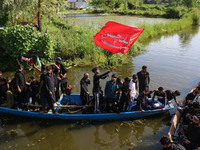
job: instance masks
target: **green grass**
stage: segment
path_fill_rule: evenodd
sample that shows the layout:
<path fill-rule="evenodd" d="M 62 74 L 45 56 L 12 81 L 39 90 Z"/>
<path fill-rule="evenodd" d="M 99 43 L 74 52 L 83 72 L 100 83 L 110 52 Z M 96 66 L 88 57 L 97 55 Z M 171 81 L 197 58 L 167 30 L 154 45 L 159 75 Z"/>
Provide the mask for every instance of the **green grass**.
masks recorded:
<path fill-rule="evenodd" d="M 65 65 L 69 67 L 72 66 L 99 66 L 104 67 L 113 66 L 118 61 L 122 54 L 113 54 L 107 51 L 102 49 L 94 44 L 93 37 L 96 33 L 100 31 L 100 28 L 96 29 L 92 27 L 84 25 L 80 25 L 70 26 L 63 18 L 55 19 L 55 16 L 53 20 L 49 20 L 45 19 L 43 20 L 44 24 L 43 25 L 48 29 L 48 33 L 52 36 L 54 44 L 55 56 L 61 56 L 64 60 Z M 193 24 L 192 13 L 185 15 L 182 19 L 176 20 L 169 22 L 153 24 L 143 23 L 138 26 L 145 29 L 139 38 L 133 45 L 126 56 L 127 58 L 122 59 L 121 64 L 125 64 L 129 62 L 130 58 L 139 55 L 145 51 L 143 43 L 156 36 L 170 33 L 181 30 Z"/>

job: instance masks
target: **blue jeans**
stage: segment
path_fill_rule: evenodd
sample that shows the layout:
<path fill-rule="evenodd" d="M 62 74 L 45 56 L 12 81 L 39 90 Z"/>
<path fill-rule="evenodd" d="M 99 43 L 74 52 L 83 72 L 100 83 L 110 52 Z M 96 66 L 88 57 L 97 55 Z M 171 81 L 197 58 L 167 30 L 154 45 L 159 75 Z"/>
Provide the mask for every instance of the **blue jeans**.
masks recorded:
<path fill-rule="evenodd" d="M 131 111 L 132 107 L 136 105 L 136 101 L 134 101 L 135 97 L 132 96 L 132 98 L 131 96 L 132 102 L 129 101 L 128 103 L 128 107 L 127 110 L 130 111 Z"/>

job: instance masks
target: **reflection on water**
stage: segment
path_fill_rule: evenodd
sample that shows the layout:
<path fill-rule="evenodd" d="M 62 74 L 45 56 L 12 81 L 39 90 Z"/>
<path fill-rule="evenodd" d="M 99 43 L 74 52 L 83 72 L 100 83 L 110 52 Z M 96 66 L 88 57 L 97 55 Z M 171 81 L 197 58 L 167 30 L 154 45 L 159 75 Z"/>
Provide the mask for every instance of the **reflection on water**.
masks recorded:
<path fill-rule="evenodd" d="M 159 140 L 161 136 L 166 135 L 169 129 L 169 123 L 171 118 L 170 114 L 176 113 L 174 109 L 168 113 L 142 119 L 134 121 L 129 120 L 125 122 L 120 120 L 116 121 L 97 121 L 77 122 L 65 121 L 29 120 L 6 117 L 1 116 L 0 137 L 0 142 L 1 150 L 12 149 L 39 149 L 43 150 L 56 149 L 69 149 L 78 150 L 87 149 L 91 150 L 98 149 L 131 149 L 133 148 L 138 150 L 153 149 L 160 149 Z M 132 59 L 132 63 L 122 66 L 117 67 L 114 71 L 114 73 L 122 78 L 131 77 L 133 73 L 140 71 L 143 65 L 148 65 L 148 70 L 151 77 L 150 89 L 155 89 L 162 85 L 166 89 L 174 90 L 179 89 L 182 94 L 178 99 L 179 103 L 186 95 L 200 80 L 199 56 L 200 56 L 199 46 L 200 36 L 199 28 L 194 29 L 189 29 L 173 34 L 162 36 L 152 40 L 146 47 L 147 52 Z M 85 67 L 83 68 L 74 68 L 69 70 L 68 74 L 69 82 L 73 87 L 73 93 L 78 94 L 80 89 L 79 82 L 85 71 L 89 73 L 92 81 L 91 67 Z M 110 79 L 108 78 L 101 81 L 102 87 L 105 87 L 105 83 Z M 105 69 L 101 69 L 101 73 L 107 70 Z M 90 85 L 90 92 L 92 92 L 92 85 Z"/>
<path fill-rule="evenodd" d="M 165 126 L 169 122 L 170 118 L 168 113 L 164 115 L 158 115 L 149 119 L 148 118 L 134 121 L 112 121 L 114 122 L 106 121 L 84 122 L 56 122 L 45 120 L 34 120 L 36 121 L 29 120 L 25 120 L 21 118 L 13 119 L 15 118 L 5 119 L 7 120 L 2 119 L 2 127 L 0 131 L 1 138 L 0 142 L 1 146 L 1 150 L 10 148 L 15 149 L 38 149 L 45 150 L 50 149 L 54 150 L 61 149 L 70 149 L 74 150 L 79 149 L 124 149 L 136 147 L 140 144 L 144 142 L 143 137 L 150 134 L 154 136 L 157 131 Z M 157 125 L 156 121 L 161 122 Z"/>

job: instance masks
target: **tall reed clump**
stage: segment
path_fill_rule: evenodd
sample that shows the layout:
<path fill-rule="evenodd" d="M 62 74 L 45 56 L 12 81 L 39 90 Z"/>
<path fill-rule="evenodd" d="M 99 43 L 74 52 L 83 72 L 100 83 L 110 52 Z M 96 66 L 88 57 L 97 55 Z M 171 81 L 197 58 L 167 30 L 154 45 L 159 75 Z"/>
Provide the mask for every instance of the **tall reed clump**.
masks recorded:
<path fill-rule="evenodd" d="M 200 24 L 200 14 L 199 10 L 196 9 L 196 11 L 195 9 L 192 15 L 192 21 L 193 23 L 192 24 L 197 26 L 198 25 Z"/>

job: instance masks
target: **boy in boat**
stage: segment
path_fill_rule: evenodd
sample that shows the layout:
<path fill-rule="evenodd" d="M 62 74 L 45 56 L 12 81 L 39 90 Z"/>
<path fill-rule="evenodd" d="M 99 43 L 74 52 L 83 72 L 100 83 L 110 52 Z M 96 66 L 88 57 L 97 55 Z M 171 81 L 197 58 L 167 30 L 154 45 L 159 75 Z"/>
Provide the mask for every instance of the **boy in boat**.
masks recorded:
<path fill-rule="evenodd" d="M 181 91 L 175 90 L 177 91 L 166 90 L 165 92 L 167 96 L 167 102 L 170 108 L 172 108 L 169 104 L 169 100 L 170 102 L 173 98 L 174 99 L 178 107 L 179 105 L 179 104 L 176 98 L 178 95 L 179 97 L 181 93 L 179 92 Z"/>
<path fill-rule="evenodd" d="M 130 93 L 129 88 L 130 83 L 131 79 L 127 77 L 124 79 L 123 87 L 122 85 L 121 91 L 122 89 L 122 94 L 119 105 L 119 111 L 122 112 L 126 112 L 127 110 L 129 98 L 130 97 L 129 94 Z"/>
<path fill-rule="evenodd" d="M 28 68 L 30 69 L 26 71 L 22 68 L 24 68 L 23 65 L 20 65 L 18 66 L 18 70 L 15 74 L 15 78 L 16 82 L 15 82 L 18 94 L 17 92 L 17 97 L 18 107 L 20 111 L 23 108 L 22 103 L 26 103 L 26 95 L 25 88 L 26 84 L 25 79 L 25 74 L 27 74 L 32 68 L 33 67 Z"/>
<path fill-rule="evenodd" d="M 137 94 L 138 96 L 139 94 L 136 90 L 137 79 L 137 75 L 135 73 L 132 77 L 132 80 L 130 81 L 129 90 L 130 90 L 129 97 L 130 95 L 129 102 L 128 111 L 131 111 L 134 101 L 134 100 Z"/>
<path fill-rule="evenodd" d="M 142 112 L 146 112 L 143 110 L 150 110 L 151 108 L 151 106 L 146 103 L 147 95 L 148 97 L 149 91 L 147 87 L 146 89 L 143 89 L 145 90 L 141 93 L 139 95 L 137 98 L 136 110 L 140 110 Z"/>
<path fill-rule="evenodd" d="M 80 97 L 82 101 L 82 105 L 86 105 L 89 100 L 89 96 L 90 94 L 88 89 L 88 85 L 90 84 L 89 74 L 88 73 L 84 73 L 84 75 L 80 82 L 80 89 L 81 93 L 80 91 Z"/>
<path fill-rule="evenodd" d="M 106 82 L 106 87 L 105 85 L 104 94 L 105 92 L 104 96 L 106 100 L 106 111 L 109 112 L 116 112 L 117 110 L 117 108 L 115 104 L 114 105 L 116 97 L 116 92 L 119 88 L 117 83 L 116 80 L 117 77 L 116 77 L 114 73 L 111 77 L 111 80 Z"/>
<path fill-rule="evenodd" d="M 141 71 L 137 73 L 138 80 L 139 84 L 139 93 L 141 93 L 146 89 L 144 88 L 148 88 L 149 91 L 150 77 L 149 72 L 147 72 L 147 66 L 143 66 Z"/>
<path fill-rule="evenodd" d="M 94 73 L 93 80 L 93 94 L 95 102 L 95 106 L 94 111 L 95 113 L 99 113 L 100 112 L 99 105 L 99 94 L 101 89 L 100 84 L 100 79 L 105 79 L 108 75 L 109 77 L 109 73 L 112 71 L 108 71 L 100 75 L 98 74 L 100 73 L 99 68 L 93 68 L 92 71 Z"/>
<path fill-rule="evenodd" d="M 162 144 L 162 149 L 160 150 L 186 150 L 182 145 L 175 142 L 171 142 L 169 138 L 170 137 L 164 136 L 160 139 L 160 143 Z"/>
<path fill-rule="evenodd" d="M 46 67 L 47 73 L 45 77 L 45 86 L 46 90 L 47 100 L 49 107 L 52 111 L 54 114 L 58 115 L 58 112 L 55 111 L 53 104 L 54 104 L 56 100 L 54 99 L 56 98 L 55 95 L 56 87 L 54 74 L 53 74 L 51 66 L 48 66 Z"/>
<path fill-rule="evenodd" d="M 153 107 L 159 109 L 157 108 L 162 108 L 163 112 L 165 109 L 165 107 L 167 103 L 167 96 L 165 92 L 163 87 L 159 87 L 158 90 L 155 90 L 152 98 Z M 156 101 L 154 100 L 157 95 L 157 100 L 159 101 Z"/>

